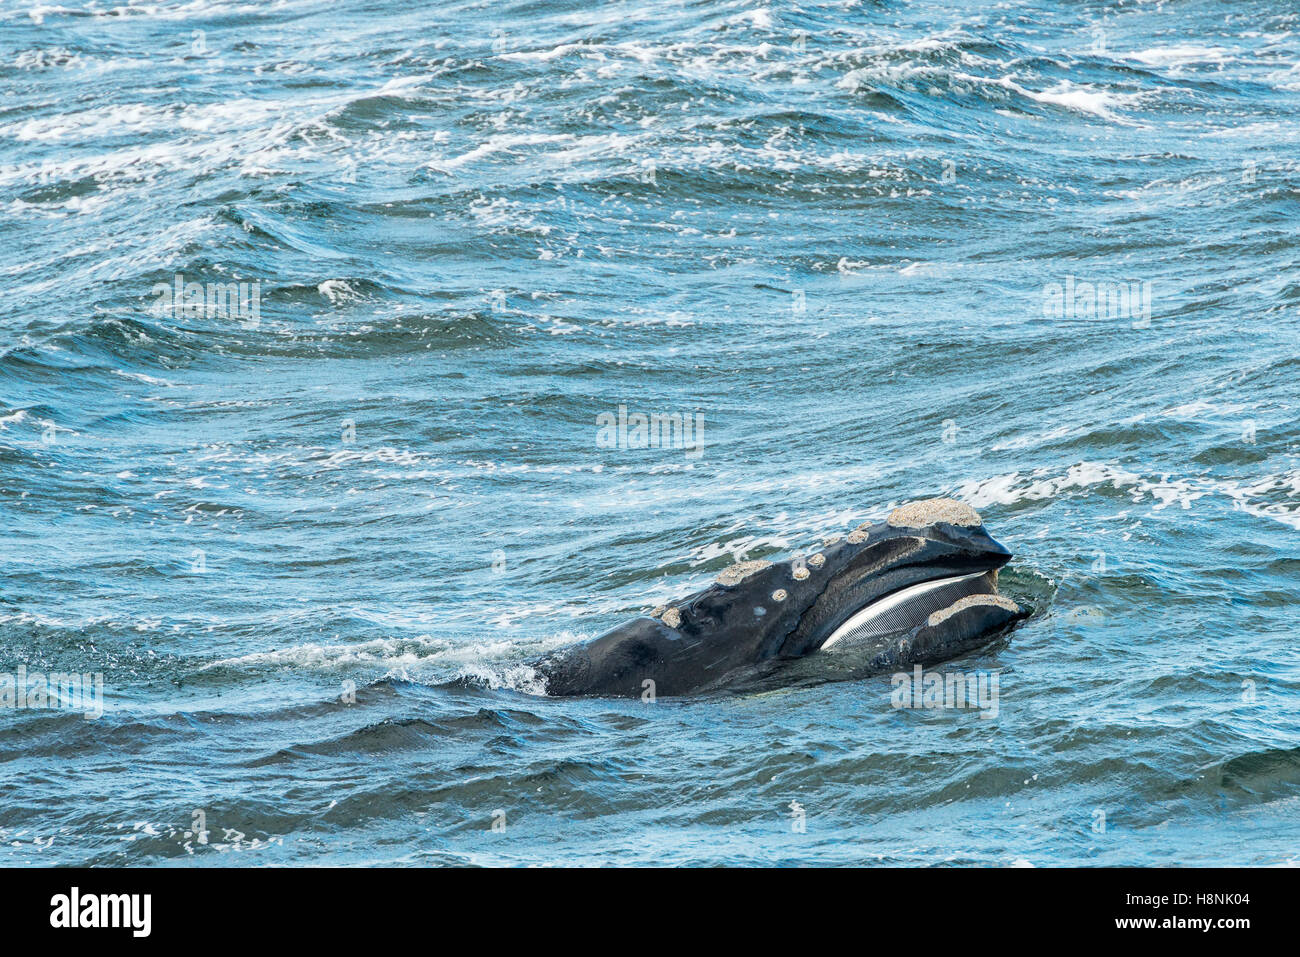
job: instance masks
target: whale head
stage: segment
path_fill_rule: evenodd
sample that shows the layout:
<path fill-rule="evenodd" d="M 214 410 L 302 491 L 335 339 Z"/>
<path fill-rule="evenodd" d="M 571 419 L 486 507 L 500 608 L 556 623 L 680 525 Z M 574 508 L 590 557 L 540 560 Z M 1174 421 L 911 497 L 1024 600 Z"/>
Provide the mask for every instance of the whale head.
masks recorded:
<path fill-rule="evenodd" d="M 1011 600 L 997 594 L 997 571 L 1013 556 L 989 535 L 974 508 L 948 498 L 911 502 L 893 510 L 884 521 L 864 524 L 844 537 L 825 540 L 818 549 L 782 562 L 744 561 L 724 570 L 711 586 L 617 627 L 590 642 L 559 651 L 536 663 L 550 694 L 631 695 L 679 695 L 744 683 L 747 678 L 769 675 L 784 662 L 814 654 L 841 654 L 852 648 L 876 673 L 946 660 L 984 644 L 1024 614 Z"/>

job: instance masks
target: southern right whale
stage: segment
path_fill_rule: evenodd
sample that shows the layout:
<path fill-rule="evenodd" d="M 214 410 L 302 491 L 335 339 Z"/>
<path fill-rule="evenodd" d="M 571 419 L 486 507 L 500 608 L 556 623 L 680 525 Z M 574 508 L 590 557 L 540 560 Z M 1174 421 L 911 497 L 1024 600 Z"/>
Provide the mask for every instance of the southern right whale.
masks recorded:
<path fill-rule="evenodd" d="M 845 537 L 825 540 L 817 551 L 784 562 L 744 561 L 725 569 L 711 586 L 619 626 L 588 643 L 562 649 L 535 663 L 551 695 L 639 696 L 651 686 L 657 695 L 681 695 L 735 685 L 778 674 L 783 663 L 811 655 L 853 654 L 865 664 L 865 673 L 885 673 L 944 661 L 988 643 L 1027 614 L 1015 602 L 997 593 L 997 573 L 1012 554 L 989 535 L 974 508 L 948 498 L 917 501 L 894 509 L 883 522 L 863 524 Z"/>

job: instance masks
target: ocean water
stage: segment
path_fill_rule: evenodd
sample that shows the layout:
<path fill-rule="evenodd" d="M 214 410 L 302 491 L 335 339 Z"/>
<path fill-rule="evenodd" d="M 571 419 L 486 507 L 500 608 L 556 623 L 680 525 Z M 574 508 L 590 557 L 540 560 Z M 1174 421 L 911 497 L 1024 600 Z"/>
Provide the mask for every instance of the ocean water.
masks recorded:
<path fill-rule="evenodd" d="M 0 6 L 0 503 L 0 673 L 79 673 L 103 680 L 98 717 L 47 702 L 0 707 L 0 865 L 738 864 L 1048 865 L 1293 864 L 1300 860 L 1300 433 L 1296 404 L 1300 310 L 1300 11 L 1279 0 L 911 2 L 130 2 Z M 703 585 L 738 556 L 782 558 L 910 500 L 936 494 L 968 501 L 1016 556 L 1001 581 L 1034 615 L 1006 639 L 939 670 L 998 678 L 997 709 L 895 709 L 891 677 L 653 701 L 549 698 L 530 661 Z M 688 420 L 692 441 L 610 442 L 597 423 L 620 411 Z"/>

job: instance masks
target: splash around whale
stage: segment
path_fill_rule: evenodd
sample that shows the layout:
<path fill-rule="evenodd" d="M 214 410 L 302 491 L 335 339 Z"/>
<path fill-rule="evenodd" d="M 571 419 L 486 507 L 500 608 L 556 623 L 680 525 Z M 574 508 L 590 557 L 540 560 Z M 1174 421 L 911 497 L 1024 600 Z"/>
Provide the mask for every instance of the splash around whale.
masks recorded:
<path fill-rule="evenodd" d="M 976 510 L 952 499 L 936 498 L 897 507 L 883 522 L 864 524 L 845 537 L 826 540 L 817 552 L 782 562 L 744 561 L 725 569 L 711 586 L 624 624 L 587 643 L 562 649 L 535 663 L 550 695 L 642 696 L 648 689 L 657 695 L 680 695 L 801 680 L 800 664 L 816 658 L 822 673 L 858 677 L 941 663 L 992 642 L 1028 613 L 997 590 L 998 571 L 1012 554 L 988 534 Z"/>

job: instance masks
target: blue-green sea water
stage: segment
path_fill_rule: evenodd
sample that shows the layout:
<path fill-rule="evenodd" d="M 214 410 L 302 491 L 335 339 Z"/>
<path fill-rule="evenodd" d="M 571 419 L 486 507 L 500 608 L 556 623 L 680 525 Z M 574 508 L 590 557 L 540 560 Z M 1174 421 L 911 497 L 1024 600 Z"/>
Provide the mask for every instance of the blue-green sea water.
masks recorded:
<path fill-rule="evenodd" d="M 1300 367 L 1300 10 L 1282 0 L 745 2 L 738 0 L 451 2 L 70 2 L 0 4 L 0 673 L 0 865 L 571 864 L 1294 864 L 1300 861 L 1300 440 L 1296 385 Z M 1034 614 L 1006 639 L 941 669 L 999 676 L 998 711 L 893 708 L 890 677 L 651 701 L 550 698 L 530 662 L 702 586 L 738 557 L 783 559 L 909 500 L 938 494 L 969 502 L 1015 556 L 1001 583 Z M 690 417 L 698 442 L 603 441 L 598 420 L 626 414 Z M 98 675 L 102 715 L 88 720 L 67 694 L 19 707 L 20 676 Z"/>

